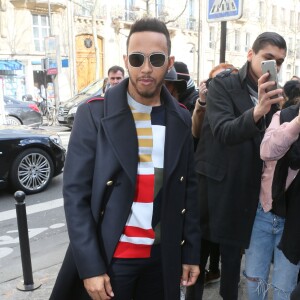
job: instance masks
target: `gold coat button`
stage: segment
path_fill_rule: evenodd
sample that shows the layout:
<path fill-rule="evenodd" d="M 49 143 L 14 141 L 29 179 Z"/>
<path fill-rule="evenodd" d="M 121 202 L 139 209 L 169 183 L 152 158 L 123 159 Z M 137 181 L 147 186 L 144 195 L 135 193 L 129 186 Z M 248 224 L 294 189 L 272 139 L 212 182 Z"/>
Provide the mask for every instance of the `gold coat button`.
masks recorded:
<path fill-rule="evenodd" d="M 185 240 L 182 240 L 180 244 L 182 247 L 185 243 Z"/>
<path fill-rule="evenodd" d="M 107 182 L 106 185 L 109 186 L 113 185 L 113 181 L 111 180 Z"/>
<path fill-rule="evenodd" d="M 184 181 L 184 177 L 182 175 L 180 178 L 180 182 L 183 182 Z"/>
<path fill-rule="evenodd" d="M 182 209 L 181 213 L 182 215 L 185 214 L 186 210 L 185 208 L 183 209 Z"/>

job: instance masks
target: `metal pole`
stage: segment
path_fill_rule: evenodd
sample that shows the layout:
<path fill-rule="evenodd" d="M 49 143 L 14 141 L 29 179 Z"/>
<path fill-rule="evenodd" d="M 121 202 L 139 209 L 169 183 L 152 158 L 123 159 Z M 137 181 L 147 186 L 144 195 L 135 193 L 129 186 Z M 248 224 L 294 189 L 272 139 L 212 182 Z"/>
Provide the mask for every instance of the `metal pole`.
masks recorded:
<path fill-rule="evenodd" d="M 199 0 L 199 4 L 198 19 L 198 49 L 197 53 L 198 55 L 197 72 L 197 86 L 199 86 L 200 82 L 200 66 L 201 48 L 201 32 L 202 28 L 201 19 L 200 1 L 201 0 Z"/>
<path fill-rule="evenodd" d="M 14 195 L 16 201 L 15 205 L 16 207 L 16 211 L 18 227 L 20 247 L 22 265 L 23 273 L 23 281 L 17 287 L 18 290 L 24 291 L 28 291 L 35 290 L 41 286 L 40 282 L 35 284 L 33 280 L 31 260 L 29 240 L 27 219 L 26 212 L 26 205 L 24 200 L 25 198 L 25 193 L 21 191 L 17 191 Z"/>
<path fill-rule="evenodd" d="M 221 31 L 220 48 L 220 63 L 224 63 L 225 62 L 226 48 L 226 30 L 227 22 L 225 21 L 221 21 Z"/>

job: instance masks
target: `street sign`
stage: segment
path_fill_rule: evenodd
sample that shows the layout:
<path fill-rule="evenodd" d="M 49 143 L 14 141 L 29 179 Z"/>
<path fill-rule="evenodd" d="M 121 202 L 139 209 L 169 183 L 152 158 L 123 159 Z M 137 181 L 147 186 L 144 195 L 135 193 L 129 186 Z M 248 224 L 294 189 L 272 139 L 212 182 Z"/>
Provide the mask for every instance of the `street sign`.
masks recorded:
<path fill-rule="evenodd" d="M 224 21 L 233 20 L 241 18 L 242 14 L 242 0 L 208 0 L 207 22 L 211 22 Z"/>

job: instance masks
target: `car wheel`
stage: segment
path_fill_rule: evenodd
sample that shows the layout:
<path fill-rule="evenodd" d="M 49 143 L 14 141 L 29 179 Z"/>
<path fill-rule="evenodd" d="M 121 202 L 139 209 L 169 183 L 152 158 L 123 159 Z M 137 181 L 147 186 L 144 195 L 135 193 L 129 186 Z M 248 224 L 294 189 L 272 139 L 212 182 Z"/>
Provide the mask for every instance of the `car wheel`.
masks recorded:
<path fill-rule="evenodd" d="M 27 194 L 32 194 L 40 192 L 46 189 L 52 178 L 54 171 L 54 165 L 52 160 L 48 153 L 43 150 L 36 148 L 26 149 L 26 150 L 19 154 L 13 163 L 10 175 L 10 181 L 13 188 L 17 190 L 21 190 Z"/>
<path fill-rule="evenodd" d="M 22 123 L 18 118 L 11 116 L 6 116 L 6 123 L 9 125 L 22 125 Z"/>

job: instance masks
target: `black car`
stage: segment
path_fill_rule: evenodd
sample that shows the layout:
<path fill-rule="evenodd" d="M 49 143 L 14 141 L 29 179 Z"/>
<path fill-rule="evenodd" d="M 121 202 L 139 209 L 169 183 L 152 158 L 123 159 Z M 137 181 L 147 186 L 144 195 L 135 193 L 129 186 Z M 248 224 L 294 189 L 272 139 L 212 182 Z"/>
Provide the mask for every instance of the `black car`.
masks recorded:
<path fill-rule="evenodd" d="M 21 190 L 28 194 L 32 194 L 40 192 L 46 189 L 53 177 L 61 173 L 64 166 L 66 151 L 62 145 L 60 137 L 56 133 L 52 133 L 42 129 L 32 128 L 21 126 L 0 125 L 0 189 L 9 186 L 15 191 Z"/>
<path fill-rule="evenodd" d="M 103 89 L 104 79 L 100 79 L 100 80 L 95 81 L 89 85 L 80 92 L 70 99 L 63 103 L 59 105 L 58 115 L 57 119 L 60 125 L 63 125 L 72 128 L 73 126 L 74 119 L 77 109 L 80 104 L 85 102 L 89 97 L 101 95 L 103 94 Z"/>
<path fill-rule="evenodd" d="M 35 102 L 21 101 L 17 100 L 11 97 L 5 96 L 4 97 L 4 106 L 6 118 L 6 123 L 12 125 L 38 125 L 42 124 L 43 120 L 42 115 L 38 107 Z"/>

